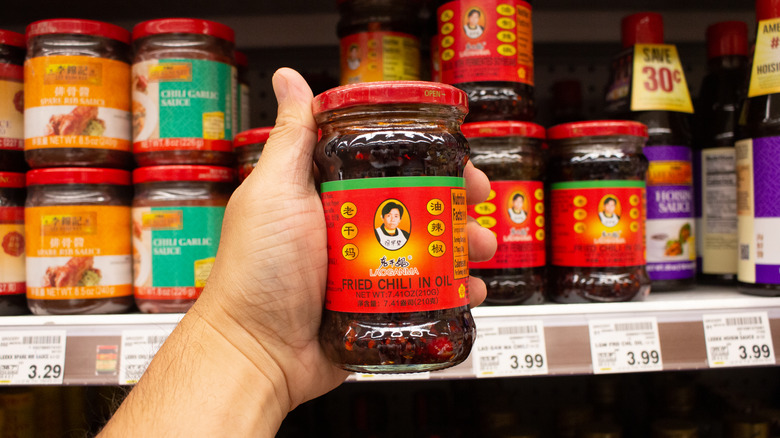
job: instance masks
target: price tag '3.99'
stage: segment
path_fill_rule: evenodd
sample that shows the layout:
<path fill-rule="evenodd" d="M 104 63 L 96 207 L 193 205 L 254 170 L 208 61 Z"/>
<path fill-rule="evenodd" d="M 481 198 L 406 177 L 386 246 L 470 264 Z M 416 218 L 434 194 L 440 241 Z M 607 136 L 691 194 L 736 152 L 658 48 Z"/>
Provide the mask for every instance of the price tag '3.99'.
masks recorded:
<path fill-rule="evenodd" d="M 703 320 L 709 367 L 731 367 L 775 364 L 775 358 L 768 316 L 766 312 L 704 315 Z"/>
<path fill-rule="evenodd" d="M 126 330 L 122 332 L 121 353 L 121 357 L 119 379 L 119 383 L 123 385 L 133 384 L 137 383 L 155 355 L 170 334 L 172 329 L 161 329 L 137 330 Z"/>
<path fill-rule="evenodd" d="M 601 374 L 648 371 L 659 371 L 663 369 L 657 321 L 653 316 L 644 318 L 638 318 L 614 320 L 599 320 L 589 321 L 589 328 L 593 369 L 594 374 Z"/>
<path fill-rule="evenodd" d="M 66 342 L 66 330 L 50 330 L 48 331 L 12 331 L 0 333 L 0 384 L 15 385 L 38 385 L 63 384 Z"/>
<path fill-rule="evenodd" d="M 492 321 L 488 320 L 482 322 L 477 333 L 477 339 L 472 350 L 473 362 L 473 367 L 476 377 L 488 377 L 530 375 L 543 375 L 549 373 L 547 359 L 543 321 Z"/>

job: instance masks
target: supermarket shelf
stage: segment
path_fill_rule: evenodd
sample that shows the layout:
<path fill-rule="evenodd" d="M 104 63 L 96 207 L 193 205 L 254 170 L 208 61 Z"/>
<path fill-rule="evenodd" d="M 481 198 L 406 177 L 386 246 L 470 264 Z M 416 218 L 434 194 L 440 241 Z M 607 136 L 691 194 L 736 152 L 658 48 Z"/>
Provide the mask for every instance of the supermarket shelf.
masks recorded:
<path fill-rule="evenodd" d="M 504 323 L 540 322 L 543 327 L 546 349 L 547 375 L 589 374 L 593 372 L 588 322 L 606 320 L 656 318 L 664 370 L 682 370 L 705 369 L 709 367 L 702 318 L 707 315 L 763 312 L 767 314 L 775 352 L 780 351 L 780 298 L 753 297 L 739 294 L 726 287 L 699 287 L 694 290 L 681 293 L 653 293 L 645 302 L 530 306 L 512 307 L 481 307 L 473 310 L 478 328 Z M 65 356 L 62 384 L 68 385 L 117 384 L 122 376 L 123 337 L 136 333 L 156 332 L 165 335 L 171 332 L 183 314 L 124 314 L 120 315 L 27 316 L 0 318 L 0 339 L 10 333 L 23 333 L 27 336 L 59 330 L 66 332 Z M 413 379 L 455 379 L 476 377 L 477 367 L 472 357 L 459 366 L 434 373 L 389 377 L 396 380 Z M 98 346 L 116 346 L 116 372 L 98 372 L 96 353 Z M 352 376 L 350 380 L 388 380 L 387 376 Z"/>

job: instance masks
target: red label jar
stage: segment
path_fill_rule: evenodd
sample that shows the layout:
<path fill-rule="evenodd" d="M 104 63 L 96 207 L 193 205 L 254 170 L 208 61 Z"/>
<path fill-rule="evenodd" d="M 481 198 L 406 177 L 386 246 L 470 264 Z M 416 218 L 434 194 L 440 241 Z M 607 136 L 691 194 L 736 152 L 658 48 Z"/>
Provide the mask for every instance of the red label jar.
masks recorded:
<path fill-rule="evenodd" d="M 0 94 L 1 98 L 0 111 L 0 171 L 19 171 L 24 169 L 24 124 L 23 65 L 26 51 L 24 35 L 9 31 L 0 29 Z"/>
<path fill-rule="evenodd" d="M 641 300 L 650 292 L 650 283 L 645 266 L 645 173 L 647 169 L 647 161 L 642 152 L 648 129 L 642 123 L 623 121 L 572 122 L 548 129 L 550 160 L 550 232 L 552 240 L 552 258 L 549 293 L 551 299 L 558 302 L 601 302 Z"/>
<path fill-rule="evenodd" d="M 112 24 L 87 20 L 55 19 L 35 22 L 27 26 L 27 58 L 24 69 L 25 157 L 30 167 L 39 168 L 71 166 L 125 168 L 133 167 L 130 149 L 130 59 L 129 32 Z"/>
<path fill-rule="evenodd" d="M 545 134 L 544 128 L 533 123 L 507 121 L 503 122 L 480 122 L 464 124 L 462 130 L 470 145 L 472 163 L 489 177 L 491 184 L 490 196 L 485 202 L 469 207 L 469 214 L 483 226 L 496 234 L 498 242 L 497 252 L 490 261 L 469 264 L 472 273 L 486 282 L 488 288 L 487 303 L 499 305 L 538 304 L 543 301 L 545 290 L 546 237 L 545 229 L 543 176 L 545 171 L 542 150 Z"/>
<path fill-rule="evenodd" d="M 193 164 L 230 166 L 234 164 L 232 141 L 238 127 L 237 73 L 234 57 L 234 32 L 230 27 L 211 21 L 181 18 L 173 18 L 147 21 L 136 25 L 133 31 L 133 45 L 135 52 L 132 69 L 133 150 L 138 166 Z"/>
<path fill-rule="evenodd" d="M 273 127 L 265 127 L 248 130 L 240 133 L 234 138 L 234 147 L 237 157 L 237 167 L 239 182 L 241 182 L 247 177 L 257 164 L 267 140 Z"/>
<path fill-rule="evenodd" d="M 465 93 L 453 87 L 438 83 L 397 81 L 392 83 L 377 82 L 338 87 L 315 97 L 312 109 L 323 133 L 314 155 L 321 177 L 321 190 L 328 237 L 328 280 L 320 339 L 326 354 L 333 362 L 348 370 L 374 373 L 418 372 L 445 368 L 463 361 L 469 354 L 476 333 L 468 299 L 468 250 L 466 235 L 467 213 L 463 172 L 469 156 L 468 145 L 459 128 L 467 109 Z"/>
<path fill-rule="evenodd" d="M 24 209 L 25 195 L 25 177 L 24 173 L 0 172 L 0 312 L 0 316 L 28 313 L 25 294 L 26 290 L 25 251 Z"/>

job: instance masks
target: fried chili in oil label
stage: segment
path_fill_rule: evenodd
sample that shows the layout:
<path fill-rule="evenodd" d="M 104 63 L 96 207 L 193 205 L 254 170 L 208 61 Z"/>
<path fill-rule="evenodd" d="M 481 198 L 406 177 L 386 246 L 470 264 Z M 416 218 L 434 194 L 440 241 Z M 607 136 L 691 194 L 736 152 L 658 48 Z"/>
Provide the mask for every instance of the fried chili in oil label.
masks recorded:
<path fill-rule="evenodd" d="M 363 82 L 402 80 L 420 80 L 419 40 L 415 36 L 399 32 L 377 31 L 379 32 L 361 32 L 341 38 L 340 42 L 341 50 L 341 85 Z"/>
<path fill-rule="evenodd" d="M 331 181 L 322 184 L 322 199 L 328 231 L 329 261 L 326 309 L 343 312 L 374 313 L 413 312 L 458 308 L 468 304 L 468 253 L 466 237 L 466 222 L 467 212 L 463 177 L 394 177 L 365 180 Z"/>

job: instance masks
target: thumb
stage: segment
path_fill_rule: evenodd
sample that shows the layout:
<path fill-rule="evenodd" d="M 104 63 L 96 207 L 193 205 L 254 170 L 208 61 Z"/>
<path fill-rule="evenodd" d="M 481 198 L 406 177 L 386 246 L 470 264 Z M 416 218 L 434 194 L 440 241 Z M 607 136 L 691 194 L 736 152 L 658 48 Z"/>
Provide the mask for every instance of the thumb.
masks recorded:
<path fill-rule="evenodd" d="M 260 173 L 272 177 L 274 181 L 292 181 L 304 183 L 309 180 L 312 170 L 313 151 L 316 140 L 317 126 L 312 113 L 312 92 L 307 83 L 299 73 L 289 68 L 283 68 L 276 71 L 272 79 L 273 88 L 278 102 L 278 106 L 276 122 L 264 147 L 263 152 L 257 166 Z"/>

